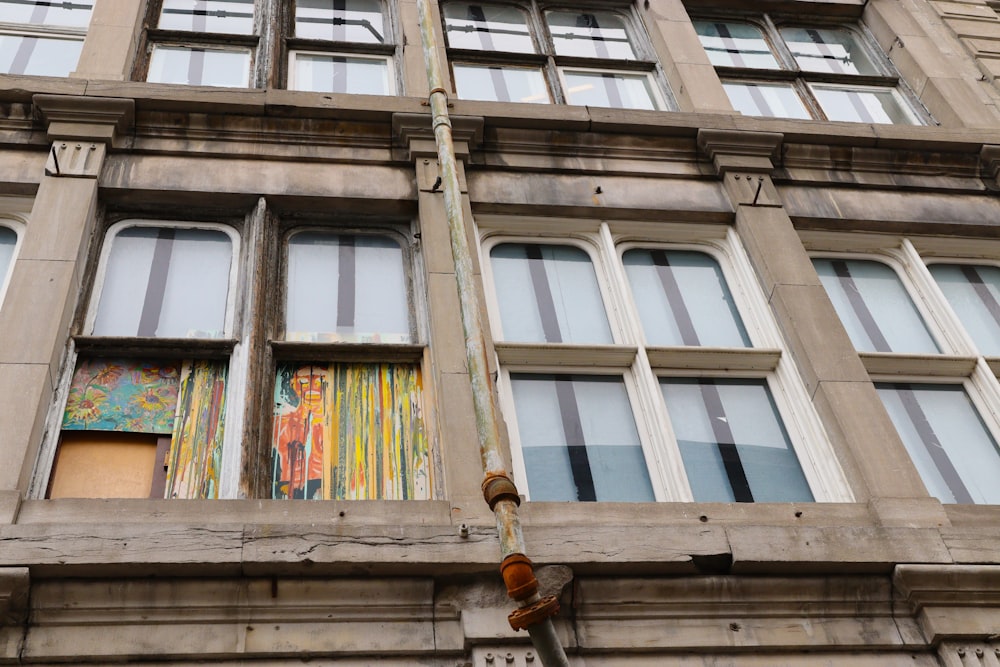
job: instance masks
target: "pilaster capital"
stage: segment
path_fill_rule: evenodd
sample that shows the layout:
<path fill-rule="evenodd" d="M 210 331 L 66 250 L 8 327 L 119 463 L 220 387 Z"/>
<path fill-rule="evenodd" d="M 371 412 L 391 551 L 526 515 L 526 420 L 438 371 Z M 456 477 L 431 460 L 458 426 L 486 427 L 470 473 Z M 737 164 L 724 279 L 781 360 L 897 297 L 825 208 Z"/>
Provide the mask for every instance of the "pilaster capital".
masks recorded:
<path fill-rule="evenodd" d="M 911 606 L 928 640 L 934 643 L 951 638 L 973 638 L 986 639 L 995 637 L 1000 626 L 1000 565 L 951 565 L 903 564 L 894 568 L 894 587 Z"/>
<path fill-rule="evenodd" d="M 5 567 L 0 569 L 0 627 L 21 624 L 27 619 L 30 578 L 28 567 Z"/>
<path fill-rule="evenodd" d="M 393 134 L 410 153 L 410 159 L 438 157 L 431 114 L 395 113 L 392 117 Z M 452 129 L 452 135 L 456 157 L 460 159 L 468 159 L 470 152 L 482 142 L 484 123 L 484 118 L 479 116 L 463 116 L 451 115 L 449 119 Z"/>
<path fill-rule="evenodd" d="M 717 172 L 720 176 L 732 170 L 753 173 L 767 173 L 773 170 L 774 164 L 780 156 L 783 134 L 779 133 L 733 130 L 709 129 L 700 129 L 697 138 L 699 148 L 712 160 Z"/>
<path fill-rule="evenodd" d="M 32 99 L 35 112 L 47 125 L 47 136 L 54 141 L 63 140 L 111 144 L 117 134 L 125 131 L 130 128 L 134 120 L 134 100 L 129 99 L 63 95 L 35 94 Z"/>
<path fill-rule="evenodd" d="M 980 160 L 982 167 L 983 174 L 986 178 L 995 179 L 1000 175 L 1000 145 L 984 144 L 980 152 Z"/>

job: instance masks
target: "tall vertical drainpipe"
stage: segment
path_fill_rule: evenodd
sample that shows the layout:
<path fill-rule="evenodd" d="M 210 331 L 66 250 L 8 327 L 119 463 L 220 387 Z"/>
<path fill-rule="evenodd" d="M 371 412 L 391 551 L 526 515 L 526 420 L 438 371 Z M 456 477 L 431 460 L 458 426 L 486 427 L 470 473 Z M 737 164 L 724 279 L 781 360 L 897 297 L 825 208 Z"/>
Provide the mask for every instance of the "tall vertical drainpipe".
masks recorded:
<path fill-rule="evenodd" d="M 531 561 L 527 557 L 518 515 L 519 495 L 513 482 L 507 474 L 500 448 L 499 412 L 489 371 L 481 312 L 473 271 L 450 122 L 447 93 L 444 88 L 438 56 L 430 0 L 417 0 L 424 58 L 430 90 L 429 98 L 445 206 L 449 228 L 466 350 L 484 478 L 482 486 L 485 499 L 495 516 L 501 549 L 501 571 L 509 595 L 519 606 L 508 618 L 514 630 L 526 629 L 543 665 L 547 667 L 570 667 L 551 618 L 559 609 L 555 596 L 540 597 Z"/>

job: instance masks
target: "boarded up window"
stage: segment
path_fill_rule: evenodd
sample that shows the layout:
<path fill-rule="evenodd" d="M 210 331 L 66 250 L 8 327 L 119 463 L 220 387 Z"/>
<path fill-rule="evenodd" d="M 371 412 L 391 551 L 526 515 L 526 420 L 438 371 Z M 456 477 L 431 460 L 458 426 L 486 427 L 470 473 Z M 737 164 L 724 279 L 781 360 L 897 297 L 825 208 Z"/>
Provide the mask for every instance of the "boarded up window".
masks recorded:
<path fill-rule="evenodd" d="M 165 362 L 118 359 L 84 359 L 79 362 L 72 382 L 63 419 L 63 430 L 49 497 L 134 497 L 217 498 L 220 467 L 227 374 L 226 362 L 204 360 Z"/>
<path fill-rule="evenodd" d="M 427 442 L 422 413 L 422 382 L 419 366 L 412 364 L 380 363 L 370 364 L 345 363 L 306 364 L 280 364 L 277 371 L 273 425 L 273 498 L 346 499 L 428 499 L 430 486 Z"/>

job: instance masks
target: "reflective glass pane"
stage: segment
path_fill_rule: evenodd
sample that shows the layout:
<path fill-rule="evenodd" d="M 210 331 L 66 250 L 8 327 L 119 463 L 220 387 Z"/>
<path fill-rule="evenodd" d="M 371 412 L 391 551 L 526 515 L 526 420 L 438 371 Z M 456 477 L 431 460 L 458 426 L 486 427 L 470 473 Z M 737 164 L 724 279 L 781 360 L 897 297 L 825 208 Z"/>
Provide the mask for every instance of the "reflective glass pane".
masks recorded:
<path fill-rule="evenodd" d="M 131 227 L 123 230 L 112 239 L 93 334 L 103 336 L 181 337 L 223 338 L 232 258 L 232 241 L 227 234 L 216 230 L 140 227 Z"/>
<path fill-rule="evenodd" d="M 850 259 L 814 259 L 813 263 L 828 294 L 855 347 L 862 352 L 937 353 L 939 349 L 927 329 L 920 315 L 895 271 L 881 262 Z"/>
<path fill-rule="evenodd" d="M 568 246 L 505 243 L 495 246 L 490 253 L 491 263 L 499 306 L 504 340 L 521 342 L 578 343 L 612 343 L 612 337 L 594 269 L 588 254 L 579 248 Z"/>
<path fill-rule="evenodd" d="M 254 30 L 253 24 L 254 0 L 164 0 L 158 27 L 162 29 L 233 34 L 252 34 Z"/>
<path fill-rule="evenodd" d="M 653 110 L 659 108 L 654 95 L 651 81 L 648 75 L 617 72 L 591 72 L 576 70 L 562 70 L 566 88 L 566 96 L 568 104 L 617 108 Z"/>
<path fill-rule="evenodd" d="M 702 44 L 712 64 L 716 66 L 723 66 L 768 69 L 781 69 L 762 33 L 757 27 L 747 23 L 716 21 L 695 21 L 694 26 Z"/>
<path fill-rule="evenodd" d="M 654 501 L 654 496 L 625 387 L 621 377 L 512 374 L 511 380 L 522 454 L 527 474 L 531 501 Z"/>
<path fill-rule="evenodd" d="M 409 307 L 402 249 L 395 241 L 384 237 L 343 235 L 315 232 L 308 232 L 294 235 L 288 242 L 288 273 L 286 338 L 294 340 L 343 340 L 361 342 L 410 342 Z"/>
<path fill-rule="evenodd" d="M 624 253 L 623 262 L 639 313 L 647 342 L 652 345 L 675 346 L 749 347 L 750 343 L 718 263 L 707 254 L 688 251 L 631 249 Z"/>
<path fill-rule="evenodd" d="M 379 0 L 297 0 L 295 11 L 295 36 L 302 38 L 338 41 L 381 44 L 386 42 L 381 3 Z"/>
<path fill-rule="evenodd" d="M 550 99 L 542 72 L 538 69 L 462 64 L 454 64 L 453 69 L 457 96 L 462 99 L 510 102 L 535 103 L 549 103 Z"/>
<path fill-rule="evenodd" d="M 834 121 L 894 124 L 917 124 L 917 119 L 899 98 L 894 89 L 882 88 L 852 89 L 811 84 L 812 90 L 828 119 Z"/>
<path fill-rule="evenodd" d="M 179 47 L 155 45 L 149 65 L 148 82 L 225 87 L 247 87 L 249 82 L 250 52 L 246 50 L 230 50 L 207 48 Z"/>
<path fill-rule="evenodd" d="M 9 271 L 17 241 L 17 234 L 11 229 L 0 225 L 0 292 L 4 285 L 4 283 Z"/>
<path fill-rule="evenodd" d="M 293 75 L 293 89 L 320 92 L 384 95 L 391 95 L 394 91 L 387 59 L 336 55 L 293 53 L 292 57 Z"/>
<path fill-rule="evenodd" d="M 877 389 L 929 493 L 945 503 L 975 503 L 1000 504 L 1000 450 L 962 387 L 943 385 L 878 384 Z"/>
<path fill-rule="evenodd" d="M 443 7 L 448 45 L 453 48 L 524 53 L 534 53 L 535 50 L 526 21 L 525 15 L 520 10 L 510 6 L 481 4 L 449 3 Z"/>
<path fill-rule="evenodd" d="M 0 35 L 0 73 L 24 75 L 67 77 L 75 68 L 78 62 L 83 43 L 82 39 L 67 39 L 10 35 Z"/>
<path fill-rule="evenodd" d="M 857 35 L 847 29 L 829 28 L 822 29 L 812 28 L 782 28 L 780 32 L 800 68 L 805 71 L 850 74 L 874 75 L 881 74 L 860 42 Z"/>
<path fill-rule="evenodd" d="M 695 500 L 699 502 L 777 502 L 812 501 L 813 497 L 778 413 L 765 380 L 691 379 L 662 378 L 660 384 Z"/>
<path fill-rule="evenodd" d="M 1000 356 L 1000 267 L 985 265 L 952 264 L 931 264 L 928 268 L 981 353 L 990 356 Z"/>
<path fill-rule="evenodd" d="M 745 115 L 784 118 L 807 119 L 812 118 L 802 101 L 791 85 L 783 84 L 768 84 L 724 82 L 723 86 L 734 108 Z"/>
<path fill-rule="evenodd" d="M 556 54 L 561 55 L 623 60 L 634 60 L 636 56 L 628 37 L 623 17 L 615 13 L 598 11 L 590 12 L 553 11 L 545 13 Z"/>
<path fill-rule="evenodd" d="M 89 24 L 93 7 L 93 0 L 74 0 L 64 2 L 60 0 L 0 0 L 0 22 L 4 22 L 79 28 L 86 28 Z"/>

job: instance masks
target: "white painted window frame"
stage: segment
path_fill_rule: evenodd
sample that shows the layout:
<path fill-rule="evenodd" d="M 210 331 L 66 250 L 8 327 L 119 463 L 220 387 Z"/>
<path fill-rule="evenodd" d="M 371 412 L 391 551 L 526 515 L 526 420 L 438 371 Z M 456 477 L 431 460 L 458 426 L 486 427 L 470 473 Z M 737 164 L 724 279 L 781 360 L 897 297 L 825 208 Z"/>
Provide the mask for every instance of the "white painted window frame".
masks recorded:
<path fill-rule="evenodd" d="M 768 305 L 737 234 L 729 226 L 680 223 L 638 223 L 479 216 L 480 259 L 486 302 L 497 352 L 500 403 L 510 433 L 512 465 L 522 493 L 530 500 L 510 379 L 511 373 L 614 375 L 623 378 L 657 501 L 693 502 L 693 496 L 659 383 L 659 377 L 725 377 L 765 379 L 816 502 L 851 502 L 855 498 L 796 369 L 788 357 L 783 336 L 769 314 Z M 490 262 L 490 249 L 503 242 L 571 245 L 585 250 L 591 257 L 614 340 L 612 345 L 517 344 L 503 342 L 496 289 Z M 637 308 L 620 258 L 628 248 L 660 248 L 703 252 L 718 261 L 753 347 L 718 350 L 703 348 L 670 348 L 670 352 L 699 358 L 690 366 L 663 365 L 655 359 L 658 348 L 646 348 Z M 736 359 L 741 370 L 731 370 Z"/>
<path fill-rule="evenodd" d="M 860 354 L 873 383 L 919 383 L 963 387 L 994 442 L 1000 443 L 1000 357 L 986 357 L 979 352 L 926 266 L 935 263 L 991 265 L 1000 268 L 1000 241 L 989 239 L 966 239 L 919 237 L 910 238 L 898 235 L 861 234 L 855 235 L 832 232 L 800 232 L 803 242 L 811 257 L 837 257 L 880 261 L 894 270 L 916 307 L 928 330 L 941 349 L 937 355 L 883 354 Z"/>
<path fill-rule="evenodd" d="M 288 54 L 288 74 L 287 89 L 306 92 L 320 92 L 326 94 L 337 94 L 326 91 L 314 91 L 298 88 L 298 83 L 296 79 L 296 60 L 299 55 L 306 55 L 330 57 L 341 57 L 378 62 L 385 62 L 387 67 L 388 90 L 383 94 L 387 96 L 397 95 L 397 81 L 394 58 L 388 55 L 379 55 L 362 52 L 330 51 L 311 49 L 291 49 Z M 344 94 L 360 94 L 347 90 Z"/>

